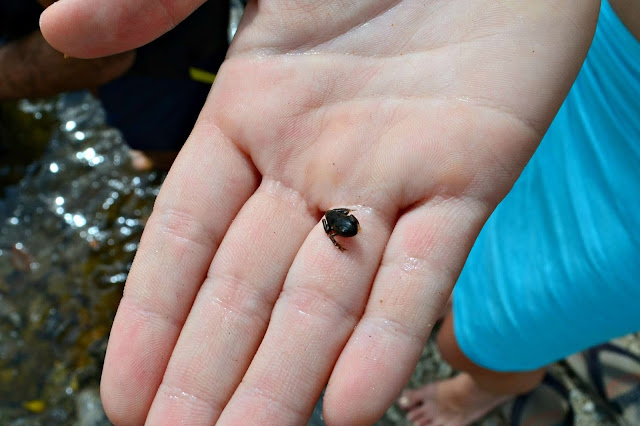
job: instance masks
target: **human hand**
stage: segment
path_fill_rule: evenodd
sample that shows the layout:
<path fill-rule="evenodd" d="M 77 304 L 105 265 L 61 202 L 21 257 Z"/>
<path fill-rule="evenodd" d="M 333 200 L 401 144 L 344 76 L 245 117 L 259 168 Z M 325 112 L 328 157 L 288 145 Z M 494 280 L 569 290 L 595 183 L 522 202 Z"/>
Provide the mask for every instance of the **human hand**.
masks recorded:
<path fill-rule="evenodd" d="M 473 2 L 463 1 L 364 1 L 356 2 L 267 0 L 251 3 L 196 126 L 166 180 L 146 228 L 113 327 L 104 369 L 102 391 L 104 407 L 115 424 L 172 424 L 298 424 L 306 422 L 325 384 L 324 417 L 327 424 L 364 424 L 374 422 L 396 398 L 412 372 L 431 329 L 449 295 L 474 240 L 487 217 L 510 188 L 542 136 L 570 86 L 583 59 L 595 27 L 598 1 Z M 41 28 L 54 46 L 73 55 L 88 56 L 124 50 L 168 28 L 166 16 L 185 16 L 187 8 L 169 13 L 139 1 L 66 0 L 49 8 Z M 340 252 L 330 243 L 319 221 L 325 210 L 336 207 L 353 207 L 363 229 L 356 237 L 341 241 L 348 251 Z M 96 23 L 92 16 L 116 29 L 104 43 L 92 45 L 102 35 L 100 26 L 93 26 L 89 44 L 75 42 L 79 32 Z M 139 35 L 128 32 L 129 24 L 140 11 L 148 16 Z M 79 18 L 73 30 L 59 27 Z"/>

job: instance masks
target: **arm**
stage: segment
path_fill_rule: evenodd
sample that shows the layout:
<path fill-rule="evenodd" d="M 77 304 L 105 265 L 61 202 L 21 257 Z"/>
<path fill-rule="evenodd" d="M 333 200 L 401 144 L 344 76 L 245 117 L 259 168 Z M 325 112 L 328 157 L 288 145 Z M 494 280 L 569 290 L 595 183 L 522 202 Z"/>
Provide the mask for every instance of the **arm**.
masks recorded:
<path fill-rule="evenodd" d="M 21 39 L 10 42 L 0 47 L 0 100 L 47 96 L 65 91 L 95 87 L 105 83 L 123 74 L 132 65 L 135 58 L 135 50 L 105 58 L 87 60 L 71 58 L 67 59 L 59 52 L 55 50 L 45 41 L 40 32 L 36 31 Z"/>

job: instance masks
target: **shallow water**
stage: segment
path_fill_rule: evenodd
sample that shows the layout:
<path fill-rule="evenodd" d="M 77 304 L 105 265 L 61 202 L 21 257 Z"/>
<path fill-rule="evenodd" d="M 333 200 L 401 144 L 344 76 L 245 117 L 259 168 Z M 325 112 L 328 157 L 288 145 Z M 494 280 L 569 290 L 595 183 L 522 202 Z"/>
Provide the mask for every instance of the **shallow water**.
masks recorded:
<path fill-rule="evenodd" d="M 118 131 L 104 125 L 104 114 L 98 103 L 86 92 L 65 95 L 55 99 L 34 102 L 24 101 L 2 107 L 1 123 L 3 156 L 0 168 L 0 424 L 108 424 L 99 405 L 98 384 L 109 329 L 145 222 L 149 215 L 162 178 L 158 174 L 137 172 L 128 165 L 128 154 Z"/>

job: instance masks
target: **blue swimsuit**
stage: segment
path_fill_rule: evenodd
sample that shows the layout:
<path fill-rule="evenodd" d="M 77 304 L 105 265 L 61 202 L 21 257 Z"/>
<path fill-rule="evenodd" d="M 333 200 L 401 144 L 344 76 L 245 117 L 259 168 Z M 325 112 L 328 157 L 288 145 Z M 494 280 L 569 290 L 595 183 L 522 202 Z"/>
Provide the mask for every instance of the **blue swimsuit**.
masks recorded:
<path fill-rule="evenodd" d="M 455 335 L 461 349 L 476 364 L 497 371 L 520 371 L 536 369 L 592 346 L 622 335 L 640 330 L 640 43 L 625 28 L 607 2 L 603 1 L 595 38 L 578 78 L 538 149 L 511 191 L 487 222 L 473 248 L 454 291 L 453 310 Z"/>

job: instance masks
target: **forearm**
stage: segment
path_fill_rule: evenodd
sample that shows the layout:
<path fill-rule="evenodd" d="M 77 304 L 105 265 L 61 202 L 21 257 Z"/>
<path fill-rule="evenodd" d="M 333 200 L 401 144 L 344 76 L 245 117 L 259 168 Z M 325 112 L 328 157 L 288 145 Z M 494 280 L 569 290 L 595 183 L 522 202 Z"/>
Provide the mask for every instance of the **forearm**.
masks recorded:
<path fill-rule="evenodd" d="M 25 38 L 8 43 L 0 48 L 0 100 L 47 96 L 66 91 L 95 87 L 103 84 L 125 73 L 132 66 L 135 56 L 135 51 L 131 51 L 109 57 L 89 60 L 71 58 L 65 59 L 61 53 L 55 50 L 45 41 L 40 32 L 36 31 Z"/>

